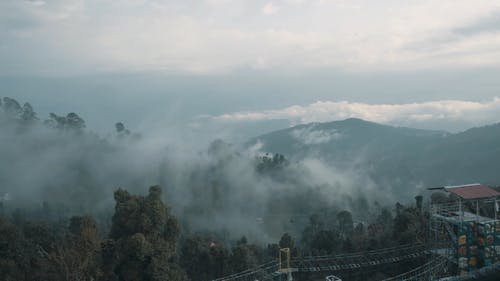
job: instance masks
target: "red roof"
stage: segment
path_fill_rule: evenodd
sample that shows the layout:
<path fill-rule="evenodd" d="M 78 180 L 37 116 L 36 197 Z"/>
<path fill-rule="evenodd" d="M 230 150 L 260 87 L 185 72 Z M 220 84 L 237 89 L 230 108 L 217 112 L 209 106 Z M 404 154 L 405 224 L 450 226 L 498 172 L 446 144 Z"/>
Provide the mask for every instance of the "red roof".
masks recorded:
<path fill-rule="evenodd" d="M 471 184 L 473 185 L 453 186 L 445 187 L 446 191 L 453 193 L 464 199 L 473 199 L 488 198 L 493 197 L 500 196 L 500 193 L 493 189 L 484 185 L 478 184 Z"/>

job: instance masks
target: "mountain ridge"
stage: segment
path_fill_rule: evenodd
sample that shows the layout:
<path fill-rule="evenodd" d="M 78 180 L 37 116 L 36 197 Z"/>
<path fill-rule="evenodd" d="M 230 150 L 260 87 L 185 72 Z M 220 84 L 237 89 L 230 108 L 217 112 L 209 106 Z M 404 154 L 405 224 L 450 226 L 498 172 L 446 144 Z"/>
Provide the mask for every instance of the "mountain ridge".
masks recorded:
<path fill-rule="evenodd" d="M 500 185 L 500 174 L 495 169 L 494 163 L 500 158 L 500 122 L 479 127 L 474 127 L 458 133 L 452 133 L 443 131 L 419 129 L 386 125 L 355 118 L 350 118 L 344 120 L 321 123 L 309 123 L 271 132 L 253 138 L 248 141 L 247 145 L 259 145 L 261 151 L 281 154 L 290 159 L 300 160 L 310 157 L 317 157 L 337 167 L 350 170 L 355 164 L 360 169 L 367 171 L 374 180 L 379 183 L 388 182 L 392 184 L 409 185 L 422 185 L 460 184 L 471 182 L 479 182 L 492 185 Z"/>

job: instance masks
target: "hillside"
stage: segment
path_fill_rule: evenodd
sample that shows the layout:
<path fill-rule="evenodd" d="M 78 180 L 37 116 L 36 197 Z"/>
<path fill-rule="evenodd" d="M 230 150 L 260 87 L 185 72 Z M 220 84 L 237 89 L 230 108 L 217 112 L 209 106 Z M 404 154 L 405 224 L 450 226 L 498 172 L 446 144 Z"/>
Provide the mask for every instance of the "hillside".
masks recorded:
<path fill-rule="evenodd" d="M 421 185 L 426 186 L 475 182 L 496 185 L 500 183 L 500 175 L 493 164 L 500 158 L 500 124 L 496 124 L 467 130 L 463 132 L 454 134 L 441 131 L 434 131 L 384 125 L 357 119 L 345 119 L 347 120 L 324 123 L 314 123 L 297 126 L 259 136 L 249 141 L 249 145 L 260 143 L 262 151 L 282 154 L 291 159 L 302 159 L 310 157 L 317 157 L 338 167 L 345 169 L 355 169 L 368 172 L 375 181 L 380 184 L 389 184 L 394 186 Z"/>

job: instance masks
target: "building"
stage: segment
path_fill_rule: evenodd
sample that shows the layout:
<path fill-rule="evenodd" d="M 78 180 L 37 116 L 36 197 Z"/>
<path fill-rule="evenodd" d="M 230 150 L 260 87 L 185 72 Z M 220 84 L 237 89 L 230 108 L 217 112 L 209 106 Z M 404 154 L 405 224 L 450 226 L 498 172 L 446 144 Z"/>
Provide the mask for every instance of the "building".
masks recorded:
<path fill-rule="evenodd" d="M 499 206 L 500 192 L 481 184 L 468 184 L 470 185 L 450 186 L 429 189 L 432 190 L 440 190 L 449 193 L 450 201 L 431 205 L 430 222 L 430 243 L 435 252 L 450 260 L 452 269 L 457 271 L 458 275 L 465 275 L 478 269 L 500 261 L 500 231 Z"/>

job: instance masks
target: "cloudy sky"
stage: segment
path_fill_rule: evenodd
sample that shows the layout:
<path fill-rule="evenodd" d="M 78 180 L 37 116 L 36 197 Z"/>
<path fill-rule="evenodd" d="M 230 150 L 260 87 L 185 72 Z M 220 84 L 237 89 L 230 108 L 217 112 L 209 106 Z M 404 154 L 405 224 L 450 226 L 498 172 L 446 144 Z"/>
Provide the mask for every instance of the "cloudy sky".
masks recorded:
<path fill-rule="evenodd" d="M 1 0 L 0 8 L 0 96 L 12 96 L 31 101 L 43 111 L 79 110 L 92 123 L 98 124 L 96 114 L 134 122 L 130 115 L 146 108 L 156 116 L 181 117 L 193 124 L 204 117 L 215 122 L 259 122 L 271 120 L 285 120 L 292 124 L 304 122 L 336 120 L 347 117 L 359 117 L 373 121 L 421 127 L 440 127 L 454 130 L 474 125 L 498 122 L 500 118 L 500 27 L 500 2 L 496 0 L 487 1 L 453 0 L 382 0 L 378 1 L 338 0 L 283 0 L 279 1 L 197 0 Z"/>

